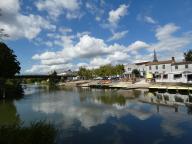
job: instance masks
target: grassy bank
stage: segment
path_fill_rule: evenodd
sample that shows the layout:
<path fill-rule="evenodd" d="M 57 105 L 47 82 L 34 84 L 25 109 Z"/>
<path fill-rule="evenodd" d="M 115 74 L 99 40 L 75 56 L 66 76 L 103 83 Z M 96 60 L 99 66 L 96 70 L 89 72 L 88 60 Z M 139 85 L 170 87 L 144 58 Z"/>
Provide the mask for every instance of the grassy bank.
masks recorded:
<path fill-rule="evenodd" d="M 22 125 L 5 125 L 1 126 L 0 124 L 0 144 L 53 144 L 57 143 L 55 141 L 57 132 L 53 125 L 42 122 L 34 122 L 28 127 L 22 127 Z"/>

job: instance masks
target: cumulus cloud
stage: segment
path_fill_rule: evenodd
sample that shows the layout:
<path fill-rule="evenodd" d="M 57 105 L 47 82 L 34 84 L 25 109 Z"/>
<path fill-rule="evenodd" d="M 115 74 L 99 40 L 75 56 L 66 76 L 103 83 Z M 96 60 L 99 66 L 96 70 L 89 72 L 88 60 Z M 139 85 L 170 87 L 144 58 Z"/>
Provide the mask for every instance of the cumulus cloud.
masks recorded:
<path fill-rule="evenodd" d="M 108 40 L 109 41 L 118 40 L 124 37 L 125 37 L 128 32 L 128 30 L 123 31 L 114 33 L 113 34 Z"/>
<path fill-rule="evenodd" d="M 155 32 L 157 33 L 155 35 L 158 40 L 164 40 L 171 37 L 173 33 L 177 31 L 179 28 L 179 27 L 172 23 L 168 23 L 170 24 L 167 24 L 163 26 L 158 27 Z"/>
<path fill-rule="evenodd" d="M 126 15 L 128 10 L 128 7 L 130 6 L 123 4 L 119 6 L 120 7 L 115 10 L 111 10 L 109 13 L 109 15 L 108 20 L 110 24 L 115 25 L 119 22 L 120 18 Z"/>
<path fill-rule="evenodd" d="M 185 47 L 189 44 L 191 43 L 192 39 L 192 35 L 190 33 L 188 34 L 183 35 L 179 36 L 175 36 L 174 33 L 178 31 L 181 28 L 172 23 L 170 23 L 163 26 L 158 27 L 155 31 L 155 36 L 159 42 L 151 44 L 150 50 L 151 48 L 151 50 L 155 49 L 159 51 L 170 51 L 175 52 Z"/>
<path fill-rule="evenodd" d="M 184 48 L 189 44 L 191 44 L 192 36 L 191 34 L 182 34 L 179 36 L 174 36 L 174 32 L 176 32 L 180 28 L 174 24 L 165 24 L 167 25 L 157 27 L 154 32 L 157 42 L 153 43 L 149 43 L 139 40 L 137 40 L 126 46 L 115 43 L 116 44 L 109 45 L 102 39 L 87 35 L 82 33 L 75 36 L 68 35 L 63 35 L 57 36 L 59 45 L 63 47 L 63 49 L 59 51 L 53 52 L 54 51 L 49 51 L 39 54 L 33 55 L 33 59 L 39 61 L 41 66 L 35 65 L 29 72 L 37 72 L 41 71 L 41 67 L 45 69 L 48 73 L 49 69 L 58 68 L 66 70 L 70 67 L 66 66 L 69 62 L 71 65 L 71 69 L 78 69 L 79 66 L 84 66 L 88 68 L 96 68 L 102 65 L 107 64 L 120 64 L 118 63 L 124 64 L 128 63 L 135 62 L 147 61 L 152 60 L 152 50 L 155 48 L 158 53 L 162 53 L 162 57 L 159 59 L 165 59 L 170 58 L 170 54 L 178 57 L 184 54 L 180 50 Z M 62 37 L 66 37 L 70 38 L 66 42 L 61 39 Z M 46 65 L 46 68 L 45 68 L 41 65 Z M 79 40 L 73 40 L 77 38 Z M 140 51 L 142 48 L 142 52 Z"/>
<path fill-rule="evenodd" d="M 42 11 L 43 10 L 47 11 L 50 16 L 54 19 L 61 15 L 61 14 L 65 14 L 66 18 L 70 19 L 77 18 L 80 16 L 78 11 L 79 7 L 79 2 L 76 0 L 40 0 L 35 3 L 35 4 L 38 9 L 38 10 Z"/>
<path fill-rule="evenodd" d="M 117 44 L 111 45 L 108 46 L 102 39 L 95 38 L 88 35 L 83 35 L 85 36 L 80 37 L 79 42 L 78 41 L 75 45 L 67 46 L 64 44 L 63 43 L 63 48 L 61 51 L 53 52 L 48 51 L 41 54 L 35 54 L 32 58 L 32 59 L 41 61 L 40 62 L 40 65 L 49 65 L 47 66 L 59 65 L 64 66 L 65 69 L 65 65 L 62 64 L 66 64 L 75 60 L 76 59 L 91 59 L 100 57 L 101 59 L 105 59 L 106 55 L 110 57 L 107 57 L 106 62 L 107 63 L 115 62 L 117 59 L 118 63 L 120 61 L 124 61 L 121 59 L 124 59 L 128 56 L 125 54 L 119 52 L 125 48 L 125 47 L 122 46 Z M 41 68 L 45 68 L 43 67 L 38 67 L 36 64 L 34 67 L 27 71 L 28 72 L 38 72 Z M 91 60 L 90 63 L 91 65 L 98 66 L 98 64 L 95 64 L 93 59 L 93 63 Z M 46 68 L 47 72 L 51 69 L 49 69 Z M 103 65 L 105 63 L 100 63 L 100 65 Z"/>
<path fill-rule="evenodd" d="M 10 39 L 14 39 L 23 38 L 32 39 L 34 38 L 44 29 L 54 30 L 56 28 L 55 26 L 50 24 L 47 20 L 42 17 L 38 15 L 31 14 L 27 15 L 22 14 L 20 11 L 20 5 L 19 0 L 5 0 L 7 1 L 2 1 L 0 7 L 2 15 L 0 18 L 0 28 L 4 29 L 6 34 L 8 34 Z"/>
<path fill-rule="evenodd" d="M 138 41 L 136 41 L 128 46 L 128 51 L 133 51 L 138 50 L 142 48 L 146 48 L 149 47 L 149 44 L 146 43 L 142 41 L 136 40 Z"/>

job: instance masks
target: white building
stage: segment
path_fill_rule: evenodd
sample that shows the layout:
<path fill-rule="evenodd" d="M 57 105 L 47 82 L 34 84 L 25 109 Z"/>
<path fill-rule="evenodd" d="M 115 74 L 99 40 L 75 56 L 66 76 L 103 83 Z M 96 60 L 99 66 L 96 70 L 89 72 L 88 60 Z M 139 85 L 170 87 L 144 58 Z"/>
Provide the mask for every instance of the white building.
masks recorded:
<path fill-rule="evenodd" d="M 192 83 L 192 62 L 188 62 L 182 61 L 184 62 L 176 62 L 171 64 L 171 71 L 168 71 L 162 74 L 158 77 L 156 79 L 157 82 L 174 82 L 178 83 L 176 82 L 185 83 Z"/>
<path fill-rule="evenodd" d="M 149 62 L 140 62 L 142 63 L 129 64 L 125 65 L 125 76 L 126 74 L 128 78 L 131 78 L 132 76 L 132 72 L 135 68 L 136 69 L 140 72 L 140 74 L 143 78 L 145 76 L 146 68 L 146 64 Z"/>
<path fill-rule="evenodd" d="M 131 64 L 126 65 L 125 68 L 125 73 L 130 79 L 132 76 L 132 70 L 135 69 L 139 70 L 141 75 L 141 76 L 145 76 L 145 74 L 148 74 L 153 75 L 153 79 L 157 82 L 165 82 L 178 83 L 176 82 L 185 83 L 192 83 L 192 62 L 183 61 L 179 62 L 176 62 L 174 57 L 171 58 L 171 60 L 159 61 L 157 59 L 156 53 L 154 50 L 154 57 L 153 62 L 146 62 Z"/>

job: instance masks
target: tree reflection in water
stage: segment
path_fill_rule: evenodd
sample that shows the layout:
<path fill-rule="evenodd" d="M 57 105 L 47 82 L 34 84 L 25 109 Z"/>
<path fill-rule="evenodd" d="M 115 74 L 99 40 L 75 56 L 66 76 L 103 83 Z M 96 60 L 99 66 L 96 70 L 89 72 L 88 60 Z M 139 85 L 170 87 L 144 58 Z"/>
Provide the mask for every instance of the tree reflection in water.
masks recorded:
<path fill-rule="evenodd" d="M 81 102 L 86 102 L 88 100 L 92 100 L 94 99 L 104 104 L 112 105 L 114 104 L 118 104 L 122 106 L 124 106 L 125 105 L 127 100 L 129 99 L 133 99 L 137 98 L 141 95 L 141 91 L 139 90 L 133 90 L 127 91 L 129 90 L 125 90 L 107 89 L 109 90 L 102 89 L 98 89 L 82 88 L 78 88 L 79 96 Z"/>
<path fill-rule="evenodd" d="M 33 122 L 32 122 L 30 126 L 26 127 L 23 126 L 20 119 L 19 115 L 17 114 L 17 110 L 13 102 L 14 101 L 8 101 L 2 100 L 4 101 L 0 101 L 0 115 L 1 113 L 0 120 L 0 144 L 25 144 L 32 144 L 36 143 L 41 144 L 47 143 L 45 144 L 55 144 L 56 137 L 57 133 L 57 131 L 52 124 L 49 124 L 43 121 Z"/>
<path fill-rule="evenodd" d="M 0 115 L 1 113 L 0 120 L 0 125 L 7 125 L 14 124 L 18 124 L 20 123 L 20 119 L 15 106 L 13 102 L 14 101 L 7 101 L 3 100 L 5 101 L 0 101 Z"/>

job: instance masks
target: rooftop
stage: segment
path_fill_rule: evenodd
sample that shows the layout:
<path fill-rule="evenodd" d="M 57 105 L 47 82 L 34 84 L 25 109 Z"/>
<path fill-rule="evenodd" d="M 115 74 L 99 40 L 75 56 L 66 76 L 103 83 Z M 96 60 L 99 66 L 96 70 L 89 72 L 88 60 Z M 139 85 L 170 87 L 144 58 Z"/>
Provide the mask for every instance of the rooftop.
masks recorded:
<path fill-rule="evenodd" d="M 164 61 L 152 62 L 148 62 L 146 65 L 146 66 L 153 65 L 166 64 L 171 64 L 176 62 L 173 60 L 166 60 Z"/>

